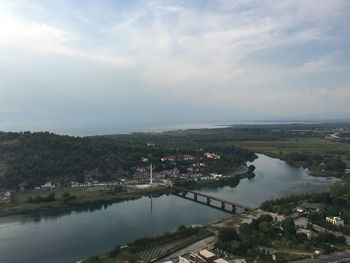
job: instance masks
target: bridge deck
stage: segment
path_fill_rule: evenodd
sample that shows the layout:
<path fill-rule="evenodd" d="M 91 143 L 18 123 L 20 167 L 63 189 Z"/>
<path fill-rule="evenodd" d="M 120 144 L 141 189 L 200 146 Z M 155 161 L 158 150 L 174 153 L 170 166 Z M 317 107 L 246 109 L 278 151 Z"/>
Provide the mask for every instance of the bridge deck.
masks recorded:
<path fill-rule="evenodd" d="M 195 194 L 198 196 L 201 196 L 207 198 L 211 200 L 213 200 L 224 203 L 234 206 L 249 210 L 253 210 L 253 208 L 249 207 L 248 206 L 237 203 L 220 198 L 208 195 L 203 193 L 197 192 L 183 188 L 179 187 L 173 187 L 173 189 L 183 192 L 185 192 Z"/>

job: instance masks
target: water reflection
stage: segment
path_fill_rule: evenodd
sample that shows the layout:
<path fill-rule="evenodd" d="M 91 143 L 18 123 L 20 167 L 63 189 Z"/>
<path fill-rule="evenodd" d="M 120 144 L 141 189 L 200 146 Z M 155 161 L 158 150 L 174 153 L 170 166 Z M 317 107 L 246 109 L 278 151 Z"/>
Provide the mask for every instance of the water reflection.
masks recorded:
<path fill-rule="evenodd" d="M 143 236 L 150 236 L 159 234 L 163 232 L 175 229 L 182 224 L 205 224 L 229 216 L 229 214 L 173 195 L 164 195 L 154 198 L 144 197 L 133 200 L 116 203 L 105 201 L 81 205 L 67 209 L 23 216 L 13 216 L 0 218 L 0 262 L 13 263 L 21 262 L 52 263 L 71 262 L 94 255 L 103 253 L 112 249 L 115 245 L 124 243 Z M 279 160 L 260 155 L 253 163 L 256 167 L 256 176 L 250 180 L 242 179 L 238 185 L 207 187 L 195 191 L 201 191 L 211 195 L 250 206 L 255 207 L 265 200 L 295 191 L 302 192 L 326 188 L 333 180 L 312 177 L 303 169 L 294 168 Z"/>

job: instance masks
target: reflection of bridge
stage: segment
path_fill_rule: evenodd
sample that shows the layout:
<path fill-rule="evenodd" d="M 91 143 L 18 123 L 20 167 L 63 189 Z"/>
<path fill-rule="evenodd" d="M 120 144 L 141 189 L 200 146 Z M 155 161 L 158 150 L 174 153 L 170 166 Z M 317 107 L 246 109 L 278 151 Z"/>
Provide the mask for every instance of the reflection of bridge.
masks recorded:
<path fill-rule="evenodd" d="M 215 208 L 231 213 L 235 213 L 237 207 L 242 209 L 245 211 L 249 211 L 253 210 L 253 208 L 233 202 L 229 201 L 219 198 L 215 197 L 202 193 L 197 192 L 183 188 L 174 186 L 173 189 L 175 190 L 174 193 L 175 194 L 181 197 L 203 204 L 207 205 L 211 207 Z M 217 201 L 220 205 L 221 206 L 217 206 L 210 203 L 213 201 Z M 200 197 L 205 199 L 205 201 L 200 201 L 199 199 Z M 231 210 L 227 209 L 227 205 L 232 208 L 231 209 Z M 186 196 L 189 192 L 192 196 Z"/>

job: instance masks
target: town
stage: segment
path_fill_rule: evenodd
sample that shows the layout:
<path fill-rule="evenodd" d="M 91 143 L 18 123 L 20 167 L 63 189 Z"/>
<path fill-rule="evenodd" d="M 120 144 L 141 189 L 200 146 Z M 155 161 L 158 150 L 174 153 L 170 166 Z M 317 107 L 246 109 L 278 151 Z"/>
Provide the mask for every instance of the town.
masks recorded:
<path fill-rule="evenodd" d="M 63 183 L 58 181 L 48 181 L 41 185 L 30 187 L 28 183 L 24 182 L 18 185 L 15 189 L 7 190 L 0 192 L 0 202 L 6 203 L 10 203 L 16 193 L 22 193 L 26 192 L 41 193 L 59 191 L 73 189 L 77 189 L 93 191 L 109 191 L 117 186 L 124 187 L 128 189 L 143 189 L 151 187 L 164 186 L 166 187 L 171 186 L 180 181 L 208 183 L 215 181 L 219 181 L 222 179 L 251 176 L 254 170 L 254 165 L 248 166 L 243 164 L 238 167 L 232 167 L 229 173 L 225 175 L 213 172 L 211 166 L 216 166 L 220 165 L 221 157 L 218 153 L 210 152 L 203 152 L 203 149 L 200 149 L 196 156 L 191 154 L 171 155 L 164 156 L 155 161 L 158 165 L 153 165 L 148 156 L 140 156 L 136 166 L 131 169 L 135 171 L 126 177 L 118 177 L 112 181 L 99 181 L 95 179 L 97 171 L 85 174 L 82 182 L 73 181 L 67 180 Z M 147 143 L 148 148 L 155 145 L 151 143 Z"/>

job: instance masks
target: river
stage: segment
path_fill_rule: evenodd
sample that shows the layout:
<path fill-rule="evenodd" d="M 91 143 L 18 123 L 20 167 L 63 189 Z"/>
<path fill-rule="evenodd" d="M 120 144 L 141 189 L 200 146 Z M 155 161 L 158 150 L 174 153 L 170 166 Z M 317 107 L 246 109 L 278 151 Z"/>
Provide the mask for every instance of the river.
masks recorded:
<path fill-rule="evenodd" d="M 230 215 L 226 213 L 170 194 L 154 198 L 145 197 L 135 200 L 118 203 L 94 211 L 74 212 L 62 215 L 39 217 L 34 215 L 24 216 L 13 216 L 0 218 L 0 263 L 32 262 L 39 263 L 68 263 L 94 255 L 101 254 L 110 250 L 116 245 L 130 241 L 140 237 L 156 235 L 166 231 L 175 230 L 180 224 L 206 224 Z M 256 166 L 256 176 L 252 179 L 242 179 L 238 186 L 234 188 L 230 187 L 203 188 L 198 191 L 250 206 L 256 207 L 265 200 L 284 195 L 297 192 L 318 191 L 327 187 L 336 179 L 317 178 L 309 176 L 304 169 L 292 167 L 282 161 L 259 154 L 257 159 L 252 163 Z"/>

